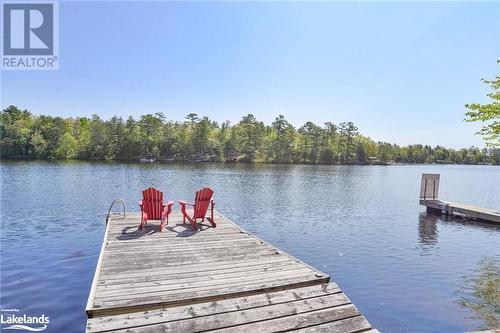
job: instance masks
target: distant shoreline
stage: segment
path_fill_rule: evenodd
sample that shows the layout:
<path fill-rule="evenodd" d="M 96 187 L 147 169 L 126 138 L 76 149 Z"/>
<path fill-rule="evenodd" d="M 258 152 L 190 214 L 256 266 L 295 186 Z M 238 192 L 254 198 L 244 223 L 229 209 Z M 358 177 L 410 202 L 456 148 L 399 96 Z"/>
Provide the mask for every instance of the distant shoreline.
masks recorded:
<path fill-rule="evenodd" d="M 231 124 L 227 121 L 220 123 L 193 113 L 188 114 L 184 121 L 168 120 L 163 113 L 145 114 L 136 119 L 115 116 L 108 120 L 103 120 L 97 114 L 91 117 L 65 118 L 42 115 L 33 115 L 29 110 L 22 110 L 12 105 L 0 112 L 0 157 L 5 158 L 103 160 L 150 161 L 199 163 L 209 162 L 220 163 L 253 163 L 331 165 L 390 165 L 395 163 L 456 164 L 500 164 L 500 148 L 483 148 L 473 147 L 457 149 L 418 144 L 404 145 L 374 140 L 361 134 L 355 124 L 350 122 L 315 124 L 309 121 L 299 127 L 295 127 L 281 114 L 270 124 L 266 124 L 251 114 L 245 115 L 237 124 Z"/>
<path fill-rule="evenodd" d="M 373 164 L 367 163 L 352 163 L 346 164 L 338 163 L 334 164 L 318 163 L 269 162 L 261 161 L 208 161 L 193 161 L 187 160 L 165 161 L 142 162 L 138 159 L 66 159 L 44 158 L 18 157 L 2 157 L 0 161 L 15 162 L 25 161 L 26 162 L 37 162 L 41 161 L 48 162 L 79 162 L 102 163 L 127 164 L 141 164 L 146 165 L 150 164 L 159 165 L 204 165 L 202 164 L 211 165 L 293 165 L 326 166 L 414 166 L 423 165 L 427 166 L 436 165 L 436 166 L 443 165 L 472 166 L 498 166 L 500 165 L 479 163 L 475 164 L 455 163 L 417 163 L 395 162 Z"/>

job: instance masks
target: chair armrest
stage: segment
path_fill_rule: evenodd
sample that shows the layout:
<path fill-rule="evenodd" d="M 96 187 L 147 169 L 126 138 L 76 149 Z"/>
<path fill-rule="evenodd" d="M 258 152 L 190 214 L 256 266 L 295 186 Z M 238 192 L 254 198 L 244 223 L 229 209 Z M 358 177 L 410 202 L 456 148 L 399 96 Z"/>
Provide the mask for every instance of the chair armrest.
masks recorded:
<path fill-rule="evenodd" d="M 173 204 L 174 204 L 174 201 L 168 201 L 167 203 L 163 203 L 162 206 L 162 218 L 169 217 L 167 216 L 171 213 Z"/>
<path fill-rule="evenodd" d="M 179 202 L 179 204 L 183 206 L 187 205 L 194 206 L 194 203 L 190 203 L 182 200 L 177 201 Z"/>

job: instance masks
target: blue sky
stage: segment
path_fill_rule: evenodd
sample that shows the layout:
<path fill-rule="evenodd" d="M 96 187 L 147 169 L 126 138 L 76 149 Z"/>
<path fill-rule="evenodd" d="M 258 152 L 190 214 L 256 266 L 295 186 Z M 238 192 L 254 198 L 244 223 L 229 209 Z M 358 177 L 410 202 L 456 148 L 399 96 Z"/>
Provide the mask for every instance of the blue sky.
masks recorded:
<path fill-rule="evenodd" d="M 481 77 L 492 78 L 500 71 L 495 61 L 500 58 L 500 2 L 227 2 L 61 2 L 59 6 L 59 71 L 3 71 L 1 81 L 1 107 L 14 104 L 38 114 L 66 116 L 89 116 L 95 112 L 104 118 L 162 112 L 170 119 L 181 120 L 191 111 L 215 120 L 237 122 L 243 114 L 252 113 L 268 124 L 280 113 L 297 127 L 309 119 L 315 123 L 353 121 L 362 133 L 374 139 L 404 144 L 417 143 L 455 147 L 484 146 L 480 138 L 473 134 L 480 126 L 463 122 L 466 102 L 485 102 L 488 89 L 480 81 Z"/>

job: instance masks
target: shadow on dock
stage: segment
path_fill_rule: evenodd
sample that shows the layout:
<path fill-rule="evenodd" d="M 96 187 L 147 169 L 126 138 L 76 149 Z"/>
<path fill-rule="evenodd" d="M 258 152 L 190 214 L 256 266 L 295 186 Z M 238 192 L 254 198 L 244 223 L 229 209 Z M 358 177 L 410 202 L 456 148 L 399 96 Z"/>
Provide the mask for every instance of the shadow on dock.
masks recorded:
<path fill-rule="evenodd" d="M 208 229 L 213 227 L 209 225 L 207 225 L 203 223 L 198 223 L 198 230 L 194 230 L 192 226 L 188 223 L 184 224 L 180 224 L 170 226 L 168 225 L 164 228 L 169 231 L 177 234 L 176 237 L 189 237 L 195 235 Z M 183 229 L 181 231 L 177 230 L 179 229 Z"/>
<path fill-rule="evenodd" d="M 159 232 L 158 227 L 153 225 L 146 225 L 142 230 L 138 230 L 138 228 L 133 226 L 128 226 L 123 228 L 121 232 L 122 233 L 115 237 L 118 240 L 128 240 L 139 239 L 139 238 Z"/>
<path fill-rule="evenodd" d="M 128 226 L 123 228 L 121 232 L 116 238 L 118 240 L 131 240 L 138 239 L 142 237 L 152 235 L 159 232 L 159 225 L 153 221 L 150 223 L 145 225 L 142 230 L 138 230 L 138 226 Z M 188 223 L 184 224 L 171 224 L 165 226 L 164 231 L 175 233 L 177 237 L 190 237 L 206 230 L 213 227 L 211 225 L 207 225 L 205 221 L 204 223 L 198 223 L 199 229 L 195 231 L 192 226 Z"/>

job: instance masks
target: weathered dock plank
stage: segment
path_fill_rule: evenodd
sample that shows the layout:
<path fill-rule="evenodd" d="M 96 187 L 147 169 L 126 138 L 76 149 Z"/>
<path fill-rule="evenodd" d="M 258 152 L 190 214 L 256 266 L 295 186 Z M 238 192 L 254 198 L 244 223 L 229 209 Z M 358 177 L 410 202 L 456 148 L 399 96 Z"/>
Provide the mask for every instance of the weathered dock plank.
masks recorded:
<path fill-rule="evenodd" d="M 150 332 L 245 331 L 249 332 L 258 331 L 268 332 L 283 330 L 356 332 L 371 329 L 368 322 L 334 283 L 329 283 L 329 276 L 248 233 L 216 211 L 217 229 L 203 223 L 201 231 L 195 232 L 189 224 L 183 224 L 180 214 L 172 214 L 169 225 L 160 234 L 157 223 L 150 221 L 142 231 L 137 230 L 139 219 L 138 213 L 129 213 L 126 218 L 114 217 L 109 220 L 88 301 L 86 310 L 88 317 L 87 332 Z"/>

